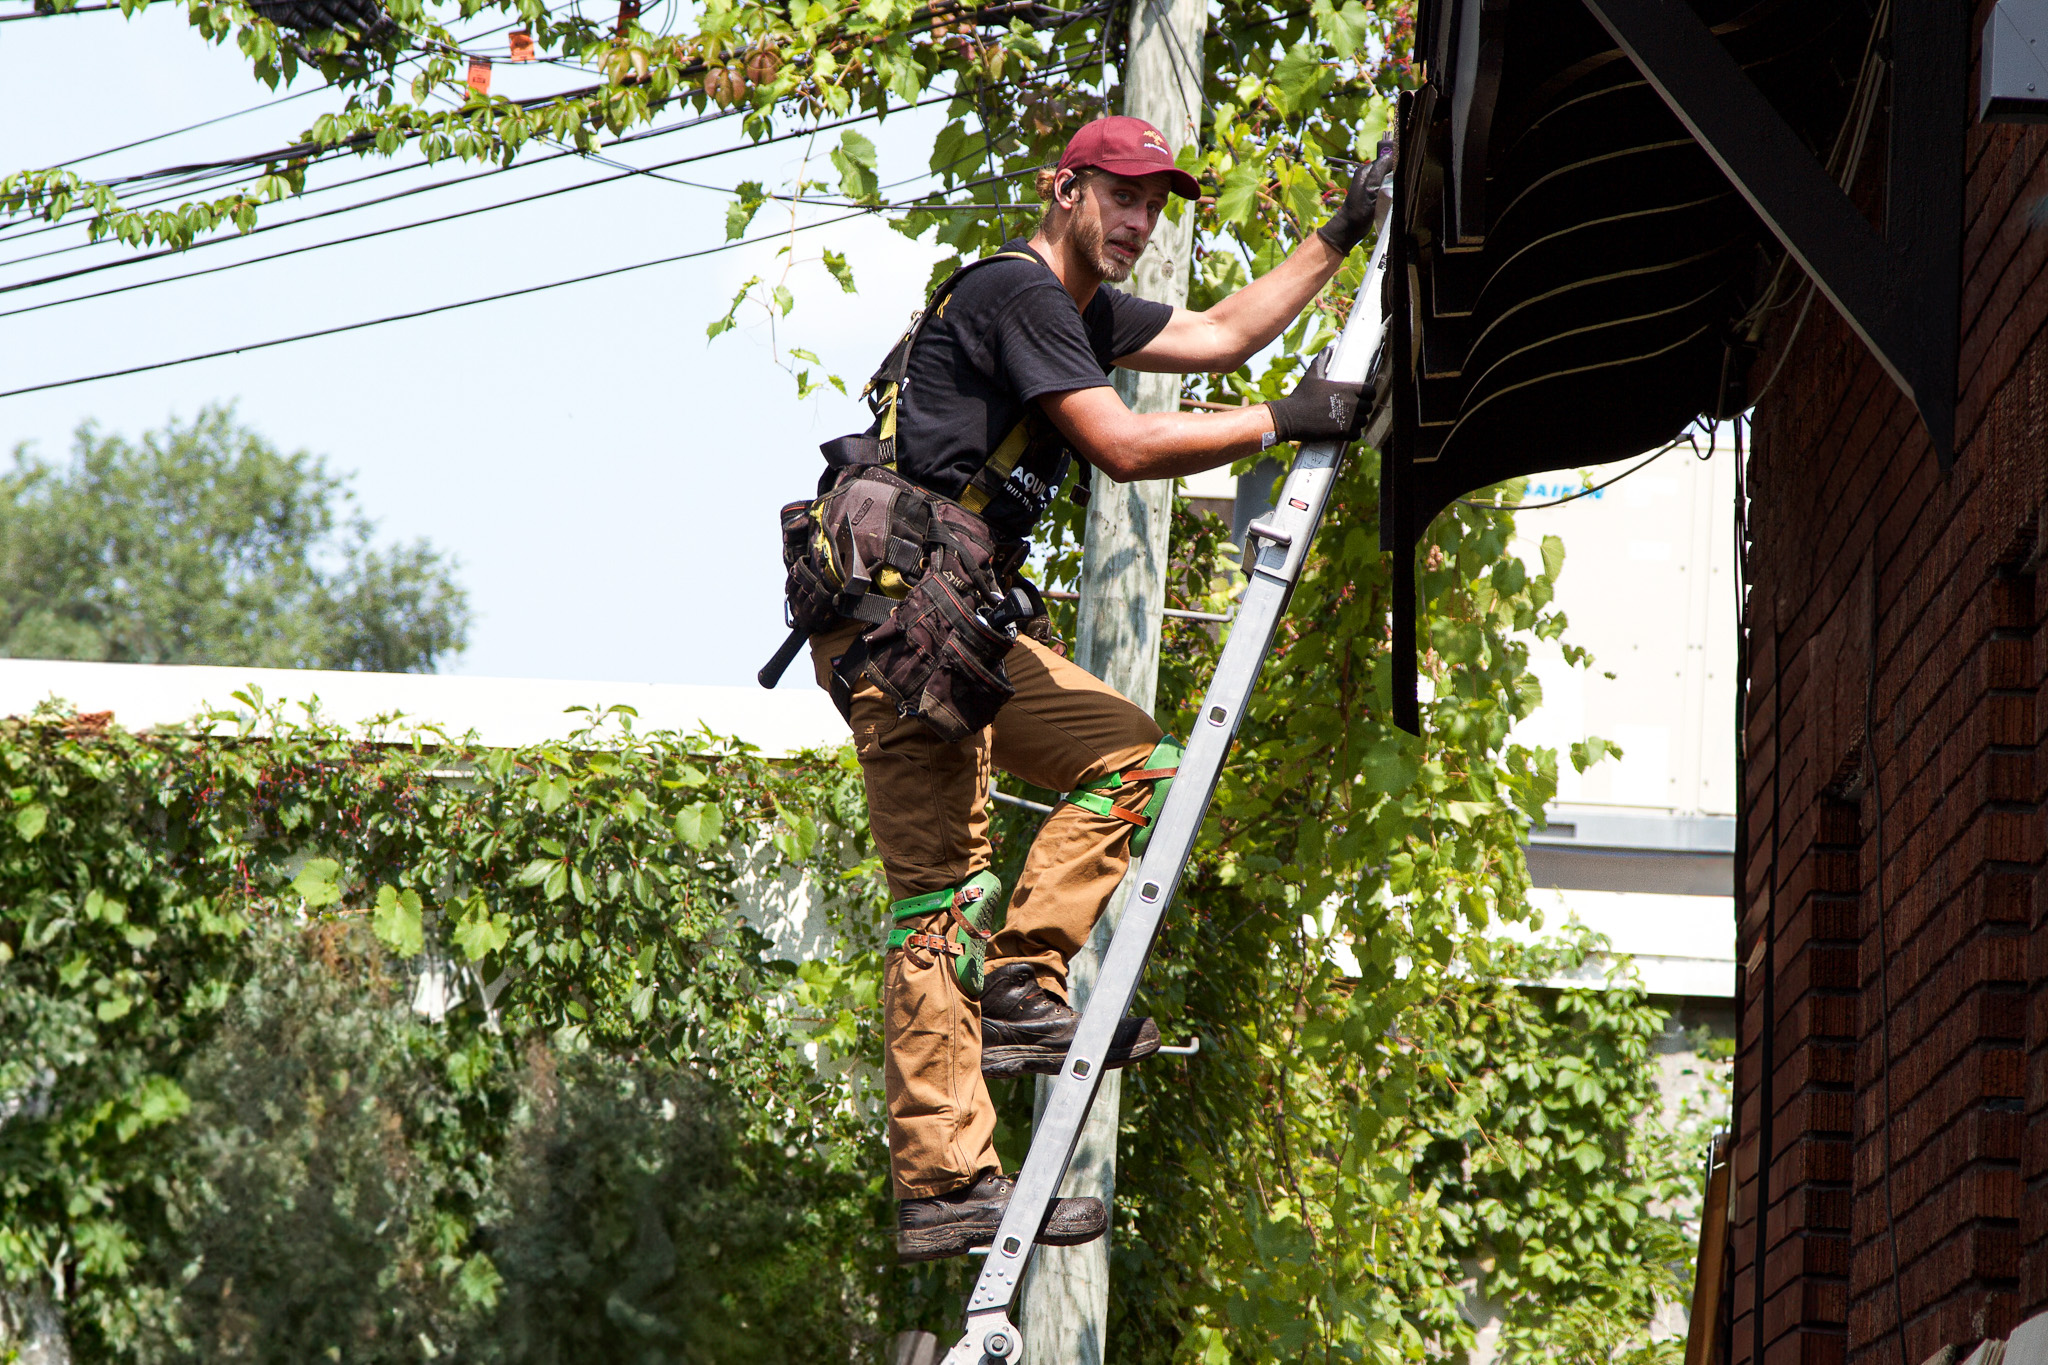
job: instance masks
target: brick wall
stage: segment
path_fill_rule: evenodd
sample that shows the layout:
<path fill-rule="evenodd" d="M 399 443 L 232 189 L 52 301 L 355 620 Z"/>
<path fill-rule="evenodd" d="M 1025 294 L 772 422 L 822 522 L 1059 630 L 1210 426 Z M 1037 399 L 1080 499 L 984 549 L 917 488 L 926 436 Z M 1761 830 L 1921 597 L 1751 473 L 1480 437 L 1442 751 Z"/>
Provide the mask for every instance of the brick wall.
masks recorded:
<path fill-rule="evenodd" d="M 1750 471 L 1749 652 L 1738 960 L 1742 963 L 1730 1361 L 1776 1364 L 1919 1365 L 1942 1348 L 2001 1336 L 2048 1305 L 2048 913 L 2041 880 L 2048 833 L 2048 573 L 2048 330 L 2048 130 L 1979 126 L 1969 136 L 1958 460 L 1944 476 L 1911 408 L 1823 300 L 1814 305 L 1777 383 L 1757 409 Z M 1756 373 L 1767 376 L 1792 327 L 1787 309 Z"/>

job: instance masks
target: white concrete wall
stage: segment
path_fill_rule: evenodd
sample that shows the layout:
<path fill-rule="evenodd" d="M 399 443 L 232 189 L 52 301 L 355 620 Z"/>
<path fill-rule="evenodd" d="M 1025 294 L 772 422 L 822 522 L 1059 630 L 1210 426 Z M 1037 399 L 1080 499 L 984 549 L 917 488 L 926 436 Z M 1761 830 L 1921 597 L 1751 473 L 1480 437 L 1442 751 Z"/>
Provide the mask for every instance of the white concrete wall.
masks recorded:
<path fill-rule="evenodd" d="M 25 714 L 47 699 L 60 698 L 85 713 L 113 711 L 115 723 L 134 732 L 183 724 L 205 711 L 224 710 L 246 715 L 250 708 L 234 696 L 257 688 L 267 702 L 287 702 L 286 717 L 298 719 L 308 707 L 322 719 L 350 730 L 394 735 L 422 723 L 440 726 L 454 739 L 470 734 L 478 744 L 510 748 L 564 738 L 590 721 L 567 708 L 629 705 L 637 711 L 635 730 L 711 731 L 736 736 L 779 758 L 805 748 L 832 748 L 846 741 L 847 729 L 825 693 L 814 689 L 766 691 L 758 688 L 331 671 L 141 665 L 0 659 L 0 716 Z"/>

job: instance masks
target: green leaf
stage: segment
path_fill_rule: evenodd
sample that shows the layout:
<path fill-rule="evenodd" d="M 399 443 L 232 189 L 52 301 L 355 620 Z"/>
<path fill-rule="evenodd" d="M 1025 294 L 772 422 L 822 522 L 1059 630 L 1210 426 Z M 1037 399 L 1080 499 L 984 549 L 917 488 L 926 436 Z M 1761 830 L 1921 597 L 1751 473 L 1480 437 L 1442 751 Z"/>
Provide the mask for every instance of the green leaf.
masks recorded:
<path fill-rule="evenodd" d="M 1239 225 L 1248 221 L 1254 212 L 1258 191 L 1266 181 L 1266 171 L 1263 164 L 1246 161 L 1238 164 L 1225 174 L 1222 180 L 1216 208 L 1217 217 L 1226 225 Z"/>
<path fill-rule="evenodd" d="M 14 827 L 18 836 L 26 841 L 32 841 L 39 837 L 46 827 L 48 812 L 46 808 L 38 802 L 23 808 L 16 813 L 14 820 Z"/>
<path fill-rule="evenodd" d="M 122 1107 L 125 1111 L 117 1124 L 117 1133 L 121 1141 L 126 1142 L 142 1129 L 160 1126 L 186 1116 L 192 1105 L 189 1097 L 171 1078 L 160 1075 L 149 1075 L 144 1078 L 126 1098 Z"/>
<path fill-rule="evenodd" d="M 1420 772 L 1419 763 L 1402 742 L 1393 738 L 1383 738 L 1374 742 L 1365 754 L 1360 769 L 1361 776 L 1369 790 L 1391 793 L 1403 792 L 1413 785 Z"/>
<path fill-rule="evenodd" d="M 291 888 L 299 894 L 308 908 L 319 908 L 339 902 L 343 898 L 338 884 L 341 868 L 336 860 L 325 858 L 316 858 L 308 861 L 291 883 Z"/>
<path fill-rule="evenodd" d="M 675 818 L 674 826 L 677 836 L 690 847 L 700 850 L 706 849 L 719 839 L 723 817 L 722 809 L 716 803 L 701 802 L 685 808 Z"/>
<path fill-rule="evenodd" d="M 1339 58 L 1349 59 L 1355 55 L 1370 37 L 1376 25 L 1375 14 L 1357 0 L 1348 0 L 1341 9 L 1333 9 L 1326 4 L 1318 5 L 1316 11 L 1319 27 L 1331 51 Z"/>
<path fill-rule="evenodd" d="M 1289 48 L 1274 70 L 1272 79 L 1276 90 L 1275 103 L 1284 114 L 1291 114 L 1309 106 L 1334 79 L 1334 74 L 1325 62 L 1321 53 L 1305 43 L 1298 43 Z"/>
<path fill-rule="evenodd" d="M 371 926 L 376 937 L 404 959 L 416 956 L 424 949 L 422 902 L 417 892 L 409 889 L 401 892 L 388 884 L 379 888 Z"/>
<path fill-rule="evenodd" d="M 1565 548 L 1562 539 L 1555 535 L 1545 535 L 1541 542 L 1541 559 L 1544 566 L 1544 576 L 1554 581 L 1560 574 L 1565 562 Z"/>
<path fill-rule="evenodd" d="M 456 1279 L 456 1289 L 463 1301 L 472 1308 L 487 1310 L 497 1305 L 504 1281 L 492 1261 L 479 1251 L 466 1261 Z"/>
<path fill-rule="evenodd" d="M 743 237 L 759 209 L 766 202 L 761 183 L 754 181 L 745 181 L 734 188 L 738 199 L 726 210 L 726 240 L 736 240 Z"/>
<path fill-rule="evenodd" d="M 840 187 L 846 198 L 862 203 L 878 201 L 877 153 L 874 144 L 858 131 L 849 129 L 843 132 L 840 144 L 831 154 L 831 160 L 841 175 Z"/>
<path fill-rule="evenodd" d="M 95 1013 L 100 1022 L 114 1022 L 124 1017 L 131 1011 L 134 1002 L 129 996 L 117 994 L 102 1001 L 96 1006 Z"/>
<path fill-rule="evenodd" d="M 822 251 L 823 263 L 828 272 L 840 286 L 843 292 L 851 294 L 857 292 L 852 270 L 844 255 L 827 248 Z"/>
<path fill-rule="evenodd" d="M 503 919 L 493 916 L 479 904 L 458 923 L 453 933 L 453 940 L 471 962 L 477 961 L 491 953 L 502 950 L 510 938 L 509 925 Z"/>

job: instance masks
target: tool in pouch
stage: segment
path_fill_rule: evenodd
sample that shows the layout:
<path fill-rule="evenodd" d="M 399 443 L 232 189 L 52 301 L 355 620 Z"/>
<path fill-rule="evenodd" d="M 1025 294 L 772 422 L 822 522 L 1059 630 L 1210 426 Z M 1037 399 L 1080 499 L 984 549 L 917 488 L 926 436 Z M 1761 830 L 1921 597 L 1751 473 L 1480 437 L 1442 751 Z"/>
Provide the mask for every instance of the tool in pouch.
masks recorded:
<path fill-rule="evenodd" d="M 833 483 L 822 496 L 781 509 L 789 636 L 757 678 L 772 688 L 807 638 L 848 618 L 872 624 L 833 665 L 832 695 L 842 714 L 849 715 L 853 691 L 864 674 L 905 716 L 915 717 L 948 742 L 985 727 L 1014 693 L 1001 663 L 1020 632 L 1048 642 L 1051 625 L 1037 588 L 1017 574 L 1029 552 L 1028 541 L 999 539 L 980 516 L 1046 427 L 1035 412 L 1027 413 L 989 455 L 956 502 L 910 482 L 896 472 L 897 431 L 912 350 L 930 316 L 939 315 L 957 282 L 969 271 L 992 260 L 1037 258 L 1013 251 L 969 262 L 942 283 L 862 391 L 880 420 L 875 434 L 846 435 L 822 445 Z M 1085 487 L 1077 480 L 1075 497 L 1085 502 Z"/>

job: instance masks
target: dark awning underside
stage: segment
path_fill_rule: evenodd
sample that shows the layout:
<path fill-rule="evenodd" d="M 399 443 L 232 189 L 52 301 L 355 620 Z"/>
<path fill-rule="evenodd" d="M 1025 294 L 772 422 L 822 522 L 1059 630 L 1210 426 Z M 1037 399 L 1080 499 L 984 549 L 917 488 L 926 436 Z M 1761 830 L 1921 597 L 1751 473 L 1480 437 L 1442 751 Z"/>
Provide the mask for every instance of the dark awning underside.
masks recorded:
<path fill-rule="evenodd" d="M 1780 249 L 1741 196 L 1580 0 L 1423 0 L 1416 35 L 1427 83 L 1403 102 L 1396 238 L 1390 245 L 1393 338 L 1407 330 L 1407 366 L 1396 359 L 1382 379 L 1393 429 L 1383 447 L 1395 492 L 1388 543 L 1405 546 L 1454 497 L 1522 474 L 1620 459 L 1673 438 L 1697 417 L 1743 409 L 1757 321 L 1748 314 Z M 1873 18 L 1864 0 L 1695 0 L 1694 9 L 1779 113 L 1823 160 L 1839 128 Z"/>

